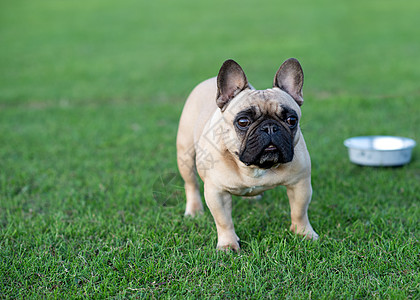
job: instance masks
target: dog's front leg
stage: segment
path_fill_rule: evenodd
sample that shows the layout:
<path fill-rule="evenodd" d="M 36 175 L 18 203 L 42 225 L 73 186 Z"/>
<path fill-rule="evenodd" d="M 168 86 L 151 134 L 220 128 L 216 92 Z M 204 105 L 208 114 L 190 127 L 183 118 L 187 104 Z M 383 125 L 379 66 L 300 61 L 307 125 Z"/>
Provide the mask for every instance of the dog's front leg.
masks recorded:
<path fill-rule="evenodd" d="M 219 190 L 215 186 L 205 182 L 204 190 L 204 194 L 206 203 L 209 208 L 214 219 L 216 224 L 218 237 L 217 249 L 223 250 L 227 250 L 231 249 L 238 252 L 240 248 L 239 243 L 239 239 L 235 232 L 233 223 L 231 215 L 232 209 L 232 198 L 230 194 L 224 191 Z"/>
<path fill-rule="evenodd" d="M 301 181 L 294 185 L 287 186 L 287 193 L 289 200 L 291 211 L 291 225 L 290 230 L 298 234 L 306 236 L 309 239 L 315 240 L 318 239 L 318 235 L 313 229 L 309 221 L 308 214 L 308 207 L 310 203 L 312 195 L 311 179 L 310 177 Z"/>

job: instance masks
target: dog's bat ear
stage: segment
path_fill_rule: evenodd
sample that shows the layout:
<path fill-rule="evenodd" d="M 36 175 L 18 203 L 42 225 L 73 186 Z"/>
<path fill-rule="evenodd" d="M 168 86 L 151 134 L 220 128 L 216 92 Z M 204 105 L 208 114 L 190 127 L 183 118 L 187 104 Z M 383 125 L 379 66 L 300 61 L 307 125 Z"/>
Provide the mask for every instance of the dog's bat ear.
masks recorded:
<path fill-rule="evenodd" d="M 286 92 L 296 101 L 300 107 L 304 101 L 302 91 L 304 77 L 302 68 L 298 60 L 294 58 L 290 58 L 281 65 L 274 78 L 273 87 L 277 87 Z"/>
<path fill-rule="evenodd" d="M 216 103 L 219 108 L 223 111 L 225 110 L 230 100 L 231 100 L 243 90 L 250 87 L 249 86 L 247 79 L 243 70 L 238 63 L 231 59 L 225 61 L 219 71 L 217 78 L 217 94 Z"/>

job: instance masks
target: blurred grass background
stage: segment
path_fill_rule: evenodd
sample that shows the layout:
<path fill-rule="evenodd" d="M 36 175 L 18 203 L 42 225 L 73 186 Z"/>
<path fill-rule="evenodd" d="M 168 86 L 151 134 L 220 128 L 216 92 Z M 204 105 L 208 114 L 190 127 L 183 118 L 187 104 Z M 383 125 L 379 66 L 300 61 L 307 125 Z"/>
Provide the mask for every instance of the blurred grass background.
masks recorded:
<path fill-rule="evenodd" d="M 170 97 L 183 98 L 197 81 L 216 74 L 221 63 L 228 58 L 234 58 L 242 65 L 257 89 L 267 87 L 281 62 L 289 57 L 296 57 L 301 61 L 306 75 L 305 94 L 311 98 L 325 98 L 329 96 L 394 96 L 420 93 L 416 80 L 419 76 L 419 57 L 418 20 L 419 4 L 415 1 L 404 1 L 404 5 L 395 1 L 363 1 L 341 2 L 325 0 L 288 2 L 267 0 L 259 1 L 208 1 L 197 3 L 186 1 L 142 1 L 126 0 L 119 2 L 93 0 L 89 2 L 44 0 L 40 2 L 19 0 L 11 2 L 3 0 L 0 6 L 0 70 L 1 103 L 34 100 L 115 100 L 119 99 L 142 100 Z"/>
<path fill-rule="evenodd" d="M 416 1 L 281 1 L 268 0 L 256 1 L 109 1 L 16 0 L 0 2 L 0 298 L 130 297 L 135 298 L 207 297 L 234 298 L 419 298 L 419 227 L 420 164 L 418 147 L 414 149 L 413 162 L 402 168 L 363 168 L 349 164 L 342 141 L 349 136 L 383 134 L 407 136 L 419 141 L 420 52 L 420 2 Z M 240 255 L 217 253 L 215 225 L 208 209 L 202 219 L 183 219 L 184 196 L 179 175 L 169 184 L 160 180 L 176 173 L 175 142 L 178 119 L 188 93 L 200 81 L 216 75 L 223 61 L 231 57 L 239 62 L 254 86 L 261 89 L 269 87 L 280 64 L 289 57 L 299 58 L 305 73 L 303 117 L 301 124 L 312 160 L 314 197 L 309 212 L 312 225 L 320 235 L 320 243 L 308 243 L 292 235 L 287 230 L 290 220 L 285 190 L 280 188 L 267 192 L 259 203 L 235 199 L 233 217 L 243 250 Z M 155 197 L 154 191 L 168 197 L 167 207 Z"/>

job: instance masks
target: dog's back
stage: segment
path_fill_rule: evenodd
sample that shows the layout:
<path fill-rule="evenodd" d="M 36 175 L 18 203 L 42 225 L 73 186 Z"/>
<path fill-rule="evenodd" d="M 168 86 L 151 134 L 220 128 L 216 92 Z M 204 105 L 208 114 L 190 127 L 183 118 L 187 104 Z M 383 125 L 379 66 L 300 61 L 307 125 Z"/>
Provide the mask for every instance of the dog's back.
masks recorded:
<path fill-rule="evenodd" d="M 193 146 L 199 136 L 200 136 L 207 121 L 217 108 L 216 102 L 217 86 L 216 77 L 204 81 L 195 87 L 187 99 L 180 119 L 177 138 L 177 150 L 186 150 Z M 195 124 L 192 129 L 191 124 Z"/>

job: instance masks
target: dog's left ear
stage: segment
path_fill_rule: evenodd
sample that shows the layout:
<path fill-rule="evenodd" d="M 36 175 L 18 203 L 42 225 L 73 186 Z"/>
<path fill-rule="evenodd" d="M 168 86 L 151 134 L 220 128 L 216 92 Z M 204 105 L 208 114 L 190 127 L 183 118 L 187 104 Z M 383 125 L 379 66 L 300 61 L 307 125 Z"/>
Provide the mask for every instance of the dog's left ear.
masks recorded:
<path fill-rule="evenodd" d="M 286 92 L 296 101 L 300 107 L 303 103 L 304 99 L 303 98 L 302 90 L 304 77 L 302 68 L 298 60 L 294 58 L 290 58 L 281 65 L 274 78 L 273 87 L 277 87 Z"/>
<path fill-rule="evenodd" d="M 219 108 L 223 111 L 225 110 L 230 100 L 231 100 L 243 90 L 249 87 L 247 79 L 245 74 L 243 70 L 238 63 L 231 59 L 225 61 L 222 66 L 218 74 L 217 79 L 217 94 L 216 103 Z"/>

